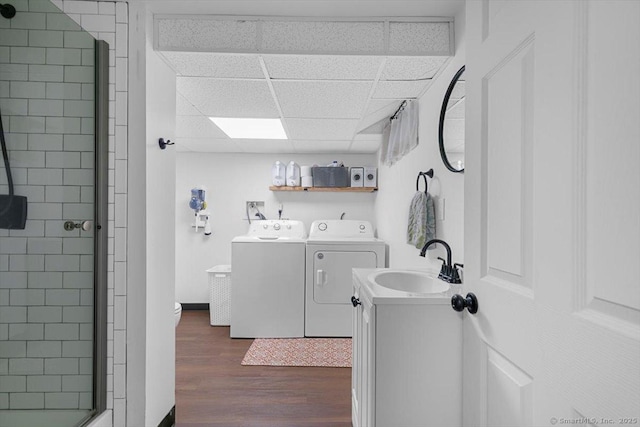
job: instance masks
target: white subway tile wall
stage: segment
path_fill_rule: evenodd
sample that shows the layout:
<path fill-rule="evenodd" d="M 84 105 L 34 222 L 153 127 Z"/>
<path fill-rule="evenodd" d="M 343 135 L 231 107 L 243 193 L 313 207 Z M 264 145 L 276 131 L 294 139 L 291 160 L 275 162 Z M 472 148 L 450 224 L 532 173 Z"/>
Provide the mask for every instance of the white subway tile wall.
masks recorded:
<path fill-rule="evenodd" d="M 18 12 L 12 20 L 0 19 L 0 100 L 16 192 L 29 199 L 29 214 L 26 230 L 0 230 L 0 409 L 80 409 L 92 407 L 93 273 L 93 237 L 91 233 L 63 230 L 64 220 L 80 221 L 93 216 L 93 174 L 94 89 L 93 80 L 93 41 L 81 28 L 96 38 L 107 41 L 110 47 L 109 112 L 109 170 L 108 360 L 107 407 L 114 410 L 114 426 L 124 425 L 126 417 L 126 293 L 127 125 L 128 11 L 126 3 L 59 0 L 12 0 Z M 0 175 L 0 194 L 6 194 L 9 189 L 4 171 Z"/>

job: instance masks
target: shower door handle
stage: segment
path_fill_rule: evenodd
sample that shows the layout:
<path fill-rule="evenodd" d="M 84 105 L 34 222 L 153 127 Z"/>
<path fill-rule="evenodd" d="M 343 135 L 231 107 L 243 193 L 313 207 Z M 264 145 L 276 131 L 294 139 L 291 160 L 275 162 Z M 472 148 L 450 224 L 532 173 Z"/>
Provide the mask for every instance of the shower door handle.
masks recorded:
<path fill-rule="evenodd" d="M 93 227 L 93 221 L 86 220 L 81 222 L 76 223 L 72 221 L 66 221 L 64 224 L 64 229 L 67 231 L 72 231 L 76 229 L 80 229 L 84 231 L 90 231 Z"/>

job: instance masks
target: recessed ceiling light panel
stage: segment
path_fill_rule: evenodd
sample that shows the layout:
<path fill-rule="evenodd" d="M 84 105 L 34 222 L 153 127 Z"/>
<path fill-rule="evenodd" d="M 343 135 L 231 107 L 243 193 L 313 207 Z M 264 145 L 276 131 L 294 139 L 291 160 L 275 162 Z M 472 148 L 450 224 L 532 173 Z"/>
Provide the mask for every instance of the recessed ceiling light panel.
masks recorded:
<path fill-rule="evenodd" d="M 232 118 L 210 117 L 208 118 L 232 139 L 288 139 L 283 127 L 280 119 L 250 118 Z"/>

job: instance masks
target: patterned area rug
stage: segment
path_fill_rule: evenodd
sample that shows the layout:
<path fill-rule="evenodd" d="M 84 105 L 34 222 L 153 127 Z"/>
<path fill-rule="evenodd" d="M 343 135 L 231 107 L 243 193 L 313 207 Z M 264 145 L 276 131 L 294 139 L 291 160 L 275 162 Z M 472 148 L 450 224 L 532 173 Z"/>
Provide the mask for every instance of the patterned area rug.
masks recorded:
<path fill-rule="evenodd" d="M 352 343 L 351 338 L 318 338 L 264 339 L 259 338 L 254 340 L 240 364 L 245 365 L 288 366 L 341 367 L 351 367 L 352 357 Z"/>

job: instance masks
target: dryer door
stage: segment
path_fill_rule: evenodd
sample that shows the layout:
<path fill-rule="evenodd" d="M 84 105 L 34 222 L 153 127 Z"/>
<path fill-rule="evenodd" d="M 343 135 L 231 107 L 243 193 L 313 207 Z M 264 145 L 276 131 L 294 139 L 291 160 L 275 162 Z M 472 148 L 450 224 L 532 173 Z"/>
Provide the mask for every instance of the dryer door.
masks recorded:
<path fill-rule="evenodd" d="M 352 295 L 352 268 L 377 268 L 377 257 L 375 252 L 333 251 L 327 251 L 319 250 L 314 253 L 314 284 L 313 288 L 314 302 L 322 304 L 350 304 L 350 298 Z"/>

